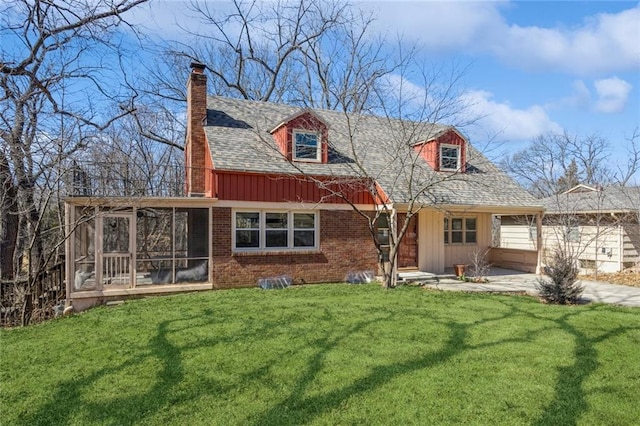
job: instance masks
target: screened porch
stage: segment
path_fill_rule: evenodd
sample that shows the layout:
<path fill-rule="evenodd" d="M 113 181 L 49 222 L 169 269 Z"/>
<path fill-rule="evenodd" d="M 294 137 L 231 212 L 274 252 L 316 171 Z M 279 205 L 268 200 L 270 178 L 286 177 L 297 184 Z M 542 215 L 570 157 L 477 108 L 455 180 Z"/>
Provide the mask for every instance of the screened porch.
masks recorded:
<path fill-rule="evenodd" d="M 70 232 L 66 248 L 66 260 L 67 292 L 69 298 L 107 296 L 111 295 L 162 292 L 182 286 L 211 283 L 209 259 L 211 244 L 211 200 L 186 198 L 164 199 L 150 198 L 131 201 L 126 205 L 121 199 L 103 199 L 71 198 L 66 201 L 67 226 Z M 210 284 L 204 288 L 212 288 Z"/>

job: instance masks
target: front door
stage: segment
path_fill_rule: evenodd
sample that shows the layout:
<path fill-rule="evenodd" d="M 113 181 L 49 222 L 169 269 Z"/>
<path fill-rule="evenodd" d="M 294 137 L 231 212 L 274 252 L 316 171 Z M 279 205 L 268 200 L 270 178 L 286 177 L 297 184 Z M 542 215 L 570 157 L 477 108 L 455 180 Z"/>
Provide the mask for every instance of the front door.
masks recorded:
<path fill-rule="evenodd" d="M 116 286 L 130 286 L 132 283 L 132 245 L 131 238 L 132 216 L 128 214 L 107 214 L 101 217 L 102 225 L 101 229 L 102 233 L 102 246 L 100 276 L 100 281 L 103 287 Z"/>
<path fill-rule="evenodd" d="M 403 239 L 400 244 L 398 250 L 398 268 L 418 268 L 418 230 L 417 221 L 418 217 L 416 213 L 411 219 L 408 227 Z M 402 213 L 398 213 L 397 218 L 397 226 L 400 230 L 405 220 L 406 214 Z"/>

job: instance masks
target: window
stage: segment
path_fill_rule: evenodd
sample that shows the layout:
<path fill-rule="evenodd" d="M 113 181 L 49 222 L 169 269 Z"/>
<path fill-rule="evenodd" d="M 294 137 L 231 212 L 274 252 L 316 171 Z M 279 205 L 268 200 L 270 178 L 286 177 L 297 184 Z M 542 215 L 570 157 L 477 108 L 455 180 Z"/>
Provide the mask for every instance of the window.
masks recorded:
<path fill-rule="evenodd" d="M 318 223 L 317 214 L 313 212 L 260 211 L 235 211 L 234 216 L 234 236 L 233 249 L 240 251 L 247 251 L 263 249 L 274 249 L 279 250 L 313 248 L 317 247 Z"/>
<path fill-rule="evenodd" d="M 236 248 L 258 248 L 259 244 L 260 224 L 258 212 L 237 212 L 235 222 L 235 244 Z"/>
<path fill-rule="evenodd" d="M 460 153 L 460 147 L 456 145 L 448 145 L 444 144 L 440 146 L 440 170 L 459 170 Z"/>
<path fill-rule="evenodd" d="M 293 241 L 293 245 L 295 248 L 302 247 L 315 247 L 315 237 L 316 233 L 315 228 L 315 213 L 293 213 L 293 232 L 294 236 Z"/>
<path fill-rule="evenodd" d="M 450 219 L 446 218 L 444 220 L 444 243 L 447 244 L 449 243 L 449 220 Z"/>
<path fill-rule="evenodd" d="M 389 218 L 387 214 L 383 213 L 378 218 L 376 222 L 377 234 L 377 240 L 380 245 L 382 249 L 382 262 L 389 262 L 390 239 Z"/>
<path fill-rule="evenodd" d="M 265 213 L 265 247 L 272 248 L 286 248 L 288 245 L 288 213 Z"/>
<path fill-rule="evenodd" d="M 476 218 L 444 218 L 444 243 L 447 244 L 451 243 L 456 244 L 477 244 L 477 222 Z"/>
<path fill-rule="evenodd" d="M 305 132 L 296 130 L 293 133 L 294 148 L 293 153 L 293 158 L 297 160 L 317 161 L 321 161 L 320 151 L 320 138 L 318 133 L 314 132 Z"/>

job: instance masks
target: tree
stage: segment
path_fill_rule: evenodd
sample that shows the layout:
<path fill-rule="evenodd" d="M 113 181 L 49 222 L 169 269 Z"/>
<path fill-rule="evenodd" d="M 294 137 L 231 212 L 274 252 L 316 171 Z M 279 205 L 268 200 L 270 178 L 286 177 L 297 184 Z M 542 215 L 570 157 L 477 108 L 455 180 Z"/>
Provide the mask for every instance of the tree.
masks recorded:
<path fill-rule="evenodd" d="M 116 83 L 120 69 L 102 64 L 121 63 L 124 51 L 120 29 L 136 32 L 123 18 L 126 12 L 148 0 L 66 0 L 54 2 L 35 0 L 13 0 L 2 3 L 0 13 L 1 18 L 0 37 L 3 41 L 0 47 L 0 109 L 2 148 L 0 152 L 0 175 L 3 192 L 0 208 L 2 235 L 0 247 L 3 257 L 0 280 L 25 283 L 24 293 L 31 294 L 35 278 L 57 254 L 62 242 L 60 238 L 49 238 L 45 234 L 50 232 L 49 227 L 58 228 L 57 236 L 63 238 L 59 224 L 47 224 L 51 209 L 58 209 L 57 185 L 69 171 L 62 168 L 66 160 L 89 144 L 99 132 L 131 111 L 124 107 L 108 115 L 106 105 L 128 105 L 129 93 L 121 93 Z M 44 246 L 48 239 L 52 245 Z M 29 321 L 26 314 L 22 322 Z"/>
<path fill-rule="evenodd" d="M 588 185 L 596 185 L 605 183 L 611 175 L 608 165 L 608 161 L 611 151 L 607 141 L 595 134 L 582 137 L 571 134 L 566 131 L 560 134 L 550 133 L 541 135 L 534 139 L 528 147 L 508 157 L 501 162 L 501 166 L 535 196 L 539 198 L 548 197 L 568 189 L 573 185 L 580 183 Z"/>
<path fill-rule="evenodd" d="M 546 278 L 538 278 L 536 286 L 542 299 L 548 303 L 561 304 L 574 304 L 578 302 L 582 293 L 584 288 L 577 280 L 578 272 L 576 261 L 572 256 L 568 256 L 566 252 L 561 249 L 557 249 L 545 268 Z"/>
<path fill-rule="evenodd" d="M 303 0 L 294 2 L 234 2 L 231 10 L 212 9 L 206 2 L 193 2 L 193 10 L 206 26 L 204 32 L 188 31 L 195 39 L 189 44 L 172 44 L 164 57 L 174 66 L 176 62 L 188 60 L 203 63 L 208 70 L 213 94 L 247 99 L 278 102 L 343 112 L 339 132 L 350 142 L 348 175 L 315 176 L 291 163 L 293 177 L 313 182 L 333 198 L 343 198 L 366 222 L 381 259 L 388 247 L 390 263 L 383 263 L 385 287 L 394 287 L 396 282 L 396 254 L 416 214 L 426 206 L 437 207 L 439 187 L 449 181 L 461 178 L 459 173 L 451 173 L 444 176 L 427 172 L 422 166 L 421 151 L 411 148 L 418 138 L 441 130 L 440 121 L 461 126 L 473 122 L 465 114 L 465 104 L 459 92 L 459 84 L 465 70 L 440 66 L 410 75 L 408 64 L 420 62 L 415 49 L 404 47 L 400 41 L 393 57 L 384 54 L 382 48 L 388 42 L 369 35 L 373 18 L 345 3 L 335 1 Z M 372 170 L 357 134 L 374 112 L 382 124 L 393 131 L 391 139 L 379 141 L 378 149 L 385 152 L 388 166 Z M 158 66 L 155 75 L 163 82 L 149 85 L 163 88 L 162 96 L 173 97 L 181 92 L 183 84 L 171 81 L 172 73 Z M 355 191 L 365 191 L 382 204 L 374 213 L 359 208 L 349 197 Z M 376 228 L 383 215 L 389 218 L 390 230 L 388 241 L 381 241 Z M 262 148 L 278 149 L 256 127 L 256 136 L 262 140 Z M 401 198 L 406 205 L 402 216 L 390 202 Z M 382 180 L 388 183 L 383 194 L 377 183 Z"/>

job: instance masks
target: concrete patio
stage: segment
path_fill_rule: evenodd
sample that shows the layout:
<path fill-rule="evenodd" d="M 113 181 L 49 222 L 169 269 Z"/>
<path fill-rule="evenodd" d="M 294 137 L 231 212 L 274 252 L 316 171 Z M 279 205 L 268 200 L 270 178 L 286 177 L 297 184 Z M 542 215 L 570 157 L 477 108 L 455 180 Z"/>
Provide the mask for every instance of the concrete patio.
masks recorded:
<path fill-rule="evenodd" d="M 491 268 L 488 283 L 461 282 L 452 275 L 433 275 L 423 282 L 424 287 L 447 291 L 518 293 L 524 293 L 537 296 L 536 286 L 538 275 L 499 268 Z M 597 281 L 591 281 L 581 280 L 585 288 L 581 299 L 585 302 L 592 302 L 605 303 L 636 307 L 640 307 L 640 288 L 613 284 Z"/>

